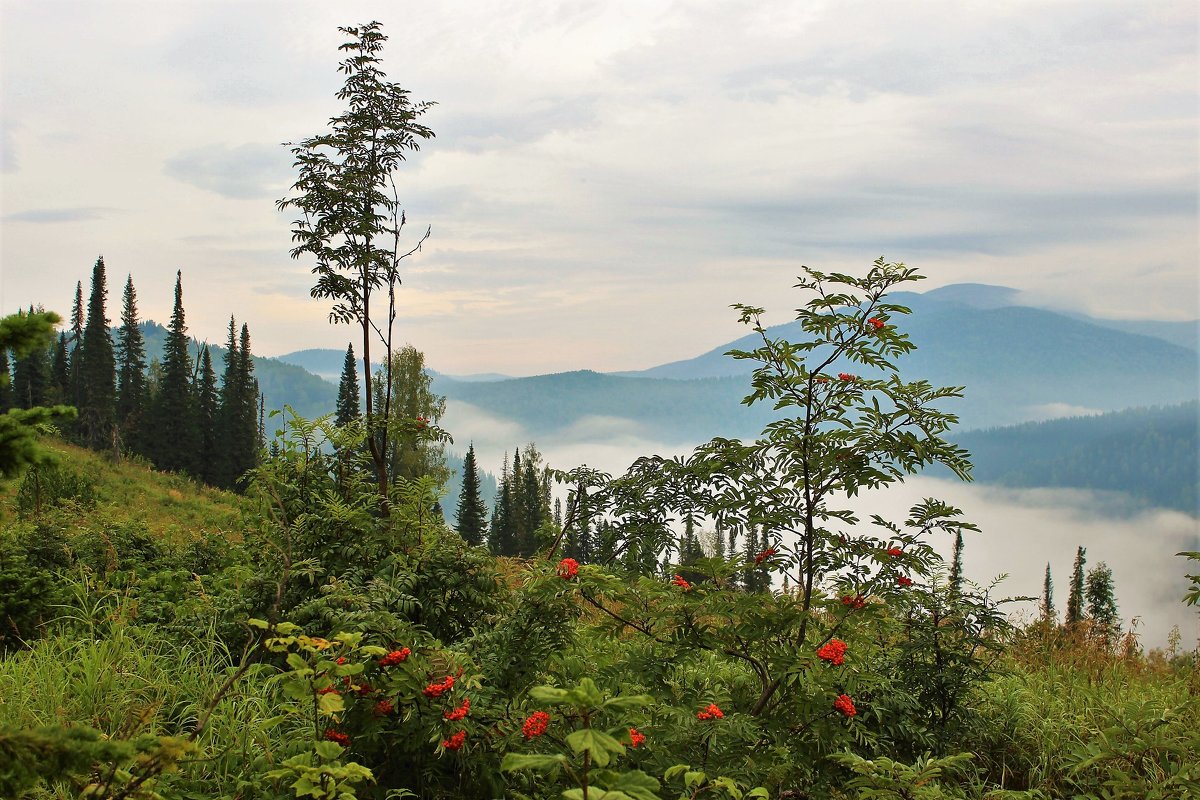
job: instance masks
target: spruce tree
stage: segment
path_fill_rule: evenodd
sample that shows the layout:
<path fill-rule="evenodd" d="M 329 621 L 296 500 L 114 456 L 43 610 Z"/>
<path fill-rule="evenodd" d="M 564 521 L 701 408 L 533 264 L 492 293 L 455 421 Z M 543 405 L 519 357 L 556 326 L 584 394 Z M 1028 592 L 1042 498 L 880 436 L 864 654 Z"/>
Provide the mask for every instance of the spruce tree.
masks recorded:
<path fill-rule="evenodd" d="M 1075 625 L 1082 621 L 1084 617 L 1084 568 L 1086 561 L 1086 550 L 1080 545 L 1075 558 L 1067 604 L 1065 621 L 1068 626 Z"/>
<path fill-rule="evenodd" d="M 15 399 L 12 387 L 12 379 L 7 348 L 0 349 L 0 414 L 15 406 Z"/>
<path fill-rule="evenodd" d="M 220 440 L 227 444 L 232 441 L 236 434 L 237 425 L 236 416 L 242 391 L 241 382 L 241 362 L 238 350 L 238 331 L 235 318 L 231 315 L 228 327 L 228 333 L 225 347 L 224 366 L 219 397 L 217 428 Z M 232 486 L 236 475 L 235 458 L 228 446 L 221 448 L 221 454 L 215 469 L 213 481 L 215 485 L 227 488 Z"/>
<path fill-rule="evenodd" d="M 70 359 L 67 333 L 63 330 L 55 340 L 51 362 L 51 379 L 48 394 L 54 403 L 68 403 L 70 396 Z"/>
<path fill-rule="evenodd" d="M 360 390 L 354 353 L 352 343 L 348 347 L 340 379 L 336 407 L 336 425 L 343 426 L 361 417 L 360 402 Z"/>
<path fill-rule="evenodd" d="M 17 408 L 26 409 L 48 405 L 52 375 L 50 350 L 45 346 L 40 345 L 23 348 L 19 354 L 14 350 L 16 357 L 13 367 L 12 385 L 14 396 L 14 404 Z M 46 313 L 31 306 L 22 316 L 32 319 Z"/>
<path fill-rule="evenodd" d="M 117 393 L 116 418 L 121 438 L 126 448 L 137 453 L 143 452 L 143 443 L 140 438 L 148 401 L 145 342 L 139 324 L 134 285 L 130 274 L 124 287 L 121 321 L 116 348 L 117 370 Z"/>
<path fill-rule="evenodd" d="M 521 508 L 520 515 L 522 526 L 518 534 L 518 555 L 529 558 L 536 552 L 540 544 L 537 537 L 537 532 L 549 516 L 549 498 L 543 496 L 542 487 L 543 468 L 541 464 L 541 456 L 532 442 L 525 447 L 525 456 L 521 463 L 522 473 L 519 484 L 519 504 Z"/>
<path fill-rule="evenodd" d="M 233 468 L 232 477 L 234 486 L 240 486 L 245 474 L 256 466 L 258 459 L 258 426 L 259 392 L 257 380 L 254 376 L 254 367 L 248 325 L 244 322 L 241 327 L 237 355 L 237 403 L 231 418 L 231 440 L 225 445 L 230 448 Z"/>
<path fill-rule="evenodd" d="M 167 471 L 183 471 L 193 474 L 198 473 L 201 442 L 196 399 L 192 384 L 193 366 L 182 301 L 181 272 L 177 272 L 173 310 L 168 329 L 161 366 L 161 375 L 152 406 L 151 429 L 148 433 L 148 454 L 158 468 Z"/>
<path fill-rule="evenodd" d="M 586 484 L 581 478 L 579 484 L 568 494 L 567 517 L 572 521 L 566 540 L 565 555 L 574 558 L 581 563 L 591 563 L 595 552 Z"/>
<path fill-rule="evenodd" d="M 463 463 L 462 489 L 460 495 L 456 515 L 456 526 L 459 533 L 468 544 L 480 545 L 486 537 L 487 509 L 480 495 L 480 488 L 473 442 L 469 447 Z M 352 356 L 348 356 L 349 364 L 353 364 Z"/>
<path fill-rule="evenodd" d="M 218 400 L 217 379 L 212 363 L 209 348 L 205 346 L 201 349 L 198 378 L 195 389 L 197 401 L 197 415 L 201 447 L 198 468 L 198 477 L 210 485 L 216 485 L 216 480 L 221 470 L 222 446 L 218 431 Z"/>
<path fill-rule="evenodd" d="M 956 533 L 951 566 L 949 577 L 949 585 L 952 593 L 957 594 L 961 592 L 962 581 L 963 577 L 963 564 L 962 560 L 963 544 L 962 531 L 958 530 Z"/>
<path fill-rule="evenodd" d="M 78 375 L 82 394 L 78 406 L 80 435 L 83 443 L 94 449 L 112 446 L 116 414 L 116 373 L 114 349 L 109 330 L 109 321 L 106 315 L 106 275 L 103 257 L 99 257 L 94 265 L 87 317 L 80 352 L 80 367 Z"/>
<path fill-rule="evenodd" d="M 1045 571 L 1043 591 L 1041 601 L 1041 611 L 1042 619 L 1048 622 L 1053 622 L 1056 617 L 1056 612 L 1053 597 L 1053 584 L 1050 565 L 1047 562 Z"/>
<path fill-rule="evenodd" d="M 505 453 L 500 480 L 488 532 L 488 545 L 493 554 L 507 556 L 514 554 L 514 539 L 512 527 L 512 499 L 511 474 L 509 468 L 507 452 Z"/>
<path fill-rule="evenodd" d="M 71 335 L 68 343 L 70 348 L 69 391 L 69 402 L 77 408 L 80 404 L 83 390 L 80 374 L 80 359 L 85 319 L 83 300 L 82 281 L 77 282 L 71 318 Z"/>
<path fill-rule="evenodd" d="M 521 547 L 526 539 L 527 532 L 526 517 L 526 506 L 521 500 L 521 489 L 524 485 L 524 469 L 521 463 L 521 447 L 516 447 L 512 453 L 512 466 L 509 471 L 508 490 L 505 494 L 508 499 L 509 514 L 508 512 L 510 548 L 508 555 L 521 555 Z"/>
<path fill-rule="evenodd" d="M 1096 626 L 1095 630 L 1098 635 L 1111 642 L 1119 630 L 1119 620 L 1112 574 L 1105 562 L 1099 562 L 1087 575 L 1084 593 L 1086 600 L 1088 616 Z"/>

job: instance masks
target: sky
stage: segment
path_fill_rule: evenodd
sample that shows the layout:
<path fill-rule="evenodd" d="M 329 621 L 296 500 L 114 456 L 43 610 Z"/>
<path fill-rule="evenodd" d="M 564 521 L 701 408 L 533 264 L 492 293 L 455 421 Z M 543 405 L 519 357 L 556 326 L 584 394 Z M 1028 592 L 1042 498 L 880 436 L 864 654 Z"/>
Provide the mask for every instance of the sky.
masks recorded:
<path fill-rule="evenodd" d="M 429 225 L 432 237 L 405 268 L 396 336 L 423 349 L 432 368 L 445 373 L 536 374 L 574 369 L 631 370 L 696 355 L 742 334 L 730 303 L 766 306 L 769 321 L 785 321 L 797 302 L 789 293 L 801 266 L 859 272 L 881 255 L 920 268 L 927 288 L 967 281 L 1014 286 L 1051 305 L 1119 318 L 1192 319 L 1199 315 L 1198 19 L 1195 2 L 1030 0 L 927 2 L 720 2 L 503 0 L 429 3 L 0 0 L 0 312 L 37 303 L 66 314 L 78 280 L 86 287 L 97 255 L 108 265 L 110 316 L 117 317 L 124 278 L 132 273 L 143 318 L 168 318 L 175 272 L 181 269 L 190 333 L 220 343 L 230 314 L 249 324 L 256 354 L 276 355 L 311 347 L 345 347 L 354 331 L 326 323 L 327 305 L 309 298 L 311 264 L 289 258 L 291 217 L 274 209 L 296 178 L 285 143 L 321 133 L 339 111 L 338 27 L 379 19 L 387 36 L 384 69 L 417 99 L 437 102 L 422 119 L 437 134 L 397 172 L 397 185 L 414 236 Z"/>

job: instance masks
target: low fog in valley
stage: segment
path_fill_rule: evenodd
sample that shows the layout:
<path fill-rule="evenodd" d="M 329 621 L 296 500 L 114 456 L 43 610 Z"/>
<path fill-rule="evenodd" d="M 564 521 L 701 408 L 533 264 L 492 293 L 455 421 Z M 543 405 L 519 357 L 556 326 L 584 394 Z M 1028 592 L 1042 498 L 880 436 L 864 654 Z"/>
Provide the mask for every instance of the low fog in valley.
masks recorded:
<path fill-rule="evenodd" d="M 1087 570 L 1104 560 L 1112 570 L 1124 631 L 1136 618 L 1138 635 L 1145 647 L 1165 647 L 1172 626 L 1179 625 L 1185 649 L 1200 639 L 1200 618 L 1180 602 L 1187 585 L 1185 560 L 1174 555 L 1185 550 L 1200 550 L 1200 529 L 1195 518 L 1177 511 L 1136 509 L 1119 494 L 1066 489 L 1010 489 L 918 476 L 902 484 L 857 498 L 850 505 L 865 518 L 873 512 L 901 524 L 911 506 L 927 496 L 941 499 L 964 510 L 964 518 L 977 524 L 982 531 L 965 537 L 964 566 L 967 578 L 984 585 L 1003 573 L 1009 575 L 995 590 L 1000 597 L 1040 596 L 1046 562 L 1051 565 L 1058 613 L 1063 614 L 1076 547 L 1086 547 Z M 654 454 L 669 456 L 684 454 L 690 447 L 666 444 L 642 437 L 635 422 L 614 417 L 591 417 L 575 424 L 554 439 L 535 442 L 550 466 L 566 470 L 584 464 L 617 475 L 639 457 Z M 451 401 L 442 425 L 455 436 L 455 449 L 464 450 L 473 441 L 480 467 L 499 476 L 503 456 L 530 439 L 520 425 L 488 414 L 470 405 Z M 1029 620 L 1037 614 L 1037 602 L 1030 601 L 1006 606 L 1016 620 Z M 931 541 L 948 558 L 953 543 L 944 536 Z"/>

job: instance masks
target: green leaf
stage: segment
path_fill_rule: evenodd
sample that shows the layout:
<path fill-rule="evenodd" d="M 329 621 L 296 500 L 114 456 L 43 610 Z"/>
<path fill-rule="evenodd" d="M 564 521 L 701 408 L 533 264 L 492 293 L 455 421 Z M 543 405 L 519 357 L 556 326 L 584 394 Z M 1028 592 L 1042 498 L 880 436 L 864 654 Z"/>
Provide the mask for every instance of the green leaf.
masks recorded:
<path fill-rule="evenodd" d="M 604 701 L 603 693 L 599 690 L 594 681 L 589 677 L 583 677 L 578 686 L 571 690 L 569 694 L 580 707 L 597 707 L 602 705 Z"/>
<path fill-rule="evenodd" d="M 527 769 L 545 772 L 559 768 L 567 761 L 566 756 L 562 754 L 545 755 L 541 754 L 506 753 L 500 767 L 501 771 L 514 771 Z"/>
<path fill-rule="evenodd" d="M 628 708 L 639 708 L 652 705 L 656 702 L 654 697 L 647 695 L 635 695 L 633 696 L 620 696 L 612 698 L 603 703 L 603 707 L 608 707 L 621 709 Z"/>
<path fill-rule="evenodd" d="M 668 781 L 672 781 L 679 776 L 687 772 L 690 768 L 690 766 L 686 764 L 677 764 L 667 769 L 664 774 L 664 779 Z"/>
<path fill-rule="evenodd" d="M 318 712 L 324 715 L 330 715 L 338 713 L 345 710 L 344 698 L 339 694 L 335 692 L 321 695 L 318 696 Z"/>
<path fill-rule="evenodd" d="M 536 686 L 531 689 L 529 693 L 530 697 L 543 704 L 558 705 L 568 701 L 570 694 L 567 690 L 549 686 Z"/>
<path fill-rule="evenodd" d="M 342 746 L 332 741 L 319 741 L 314 746 L 314 753 L 323 760 L 328 761 L 337 760 L 345 750 Z"/>
<path fill-rule="evenodd" d="M 620 773 L 615 780 L 606 783 L 606 788 L 619 791 L 627 794 L 636 800 L 659 800 L 657 792 L 661 784 L 657 779 L 640 770 Z"/>
<path fill-rule="evenodd" d="M 585 728 L 574 732 L 568 736 L 566 741 L 576 754 L 590 753 L 593 764 L 598 767 L 604 767 L 611 761 L 610 753 L 623 753 L 625 749 L 621 743 L 605 732 L 589 728 Z"/>
<path fill-rule="evenodd" d="M 306 669 L 308 666 L 307 662 L 303 657 L 296 653 L 288 653 L 286 661 L 291 669 L 296 670 Z"/>

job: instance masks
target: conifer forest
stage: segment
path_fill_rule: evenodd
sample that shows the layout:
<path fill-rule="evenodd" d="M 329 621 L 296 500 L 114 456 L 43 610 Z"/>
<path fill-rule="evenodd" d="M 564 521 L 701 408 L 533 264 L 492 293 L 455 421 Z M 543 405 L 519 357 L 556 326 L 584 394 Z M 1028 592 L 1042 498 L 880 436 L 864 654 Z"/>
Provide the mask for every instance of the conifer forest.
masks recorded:
<path fill-rule="evenodd" d="M 425 355 L 401 336 L 412 272 L 434 235 L 400 199 L 411 157 L 437 145 L 424 102 L 387 76 L 385 58 L 399 43 L 374 22 L 340 28 L 338 114 L 288 145 L 294 185 L 275 205 L 291 230 L 291 258 L 311 272 L 310 301 L 349 342 L 327 413 L 310 417 L 261 390 L 248 320 L 230 317 L 222 348 L 193 340 L 184 309 L 190 274 L 178 271 L 161 353 L 149 347 L 132 265 L 96 261 L 71 298 L 52 297 L 0 321 L 0 797 L 113 799 L 730 800 L 1138 799 L 1200 798 L 1200 651 L 1175 628 L 1165 647 L 1145 645 L 1123 611 L 1116 555 L 1079 544 L 1072 563 L 1045 563 L 1040 597 L 1013 597 L 1003 582 L 973 582 L 963 560 L 990 532 L 948 500 L 926 496 L 896 515 L 877 502 L 923 471 L 970 482 L 976 451 L 1002 453 L 988 467 L 1013 484 L 1064 485 L 1107 450 L 1084 450 L 1038 464 L 1008 453 L 993 431 L 960 442 L 956 404 L 970 388 L 908 375 L 924 309 L 906 298 L 925 276 L 919 268 L 880 257 L 853 273 L 798 266 L 773 309 L 737 303 L 730 313 L 749 337 L 725 355 L 738 363 L 737 395 L 757 426 L 748 436 L 718 436 L 673 457 L 645 453 L 619 474 L 551 460 L 531 441 L 492 454 L 454 431 Z M 1115 490 L 1160 448 L 1149 433 L 1105 469 Z M 1191 587 L 1169 603 L 1200 614 L 1200 552 L 1181 552 L 1175 560 Z M 1185 509 L 1196 495 L 1147 482 L 1145 497 Z M 1050 444 L 1067 428 L 1029 426 L 1019 436 Z M 1142 419 L 1136 414 L 1103 422 L 1120 434 Z M 784 332 L 764 320 L 790 308 L 793 321 Z M 1044 554 L 1023 553 L 1042 576 Z M 1170 412 L 1187 424 L 1195 404 Z M 1022 601 L 1037 613 L 1009 613 Z"/>

